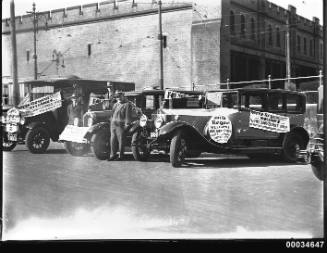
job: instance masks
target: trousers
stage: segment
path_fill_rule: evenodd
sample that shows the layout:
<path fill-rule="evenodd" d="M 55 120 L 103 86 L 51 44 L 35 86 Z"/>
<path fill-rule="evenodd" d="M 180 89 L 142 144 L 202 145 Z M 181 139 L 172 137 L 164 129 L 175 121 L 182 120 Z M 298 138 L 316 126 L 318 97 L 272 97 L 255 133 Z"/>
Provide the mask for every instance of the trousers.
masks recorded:
<path fill-rule="evenodd" d="M 125 143 L 126 135 L 124 127 L 120 126 L 117 126 L 113 124 L 111 124 L 111 128 L 110 130 L 111 134 L 110 139 L 110 144 L 111 148 L 110 151 L 110 155 L 111 157 L 115 156 L 119 151 L 119 155 L 121 158 L 124 154 Z"/>

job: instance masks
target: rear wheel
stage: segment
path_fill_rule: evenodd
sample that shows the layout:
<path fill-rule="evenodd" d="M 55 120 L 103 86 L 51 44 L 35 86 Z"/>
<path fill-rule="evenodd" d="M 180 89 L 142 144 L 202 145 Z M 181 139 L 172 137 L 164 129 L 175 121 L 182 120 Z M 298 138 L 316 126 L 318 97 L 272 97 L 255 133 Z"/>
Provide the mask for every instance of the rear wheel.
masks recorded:
<path fill-rule="evenodd" d="M 50 143 L 50 136 L 47 130 L 43 127 L 36 127 L 29 130 L 26 135 L 26 145 L 28 149 L 29 149 L 31 153 L 38 153 L 36 154 L 44 153 L 47 149 Z"/>
<path fill-rule="evenodd" d="M 150 151 L 147 146 L 147 142 L 146 137 L 141 131 L 138 131 L 134 133 L 132 137 L 132 151 L 134 159 L 138 161 L 146 161 L 148 158 L 150 154 Z"/>
<path fill-rule="evenodd" d="M 68 141 L 64 143 L 65 148 L 67 151 L 69 153 L 74 156 L 82 156 L 89 152 L 89 145 L 87 144 L 72 142 Z"/>
<path fill-rule="evenodd" d="M 300 150 L 304 148 L 304 142 L 302 138 L 298 134 L 291 132 L 285 138 L 283 145 L 282 157 L 285 161 L 293 163 L 297 161 L 298 159 L 298 155 Z"/>
<path fill-rule="evenodd" d="M 170 161 L 173 167 L 179 167 L 184 163 L 187 150 L 186 140 L 185 139 L 180 131 L 178 131 L 173 137 L 171 141 L 170 148 Z"/>
<path fill-rule="evenodd" d="M 104 160 L 108 158 L 109 157 L 110 149 L 110 134 L 108 129 L 105 130 L 101 130 L 94 134 L 93 135 L 91 139 L 91 147 L 92 151 L 96 157 L 96 158 L 100 160 Z"/>

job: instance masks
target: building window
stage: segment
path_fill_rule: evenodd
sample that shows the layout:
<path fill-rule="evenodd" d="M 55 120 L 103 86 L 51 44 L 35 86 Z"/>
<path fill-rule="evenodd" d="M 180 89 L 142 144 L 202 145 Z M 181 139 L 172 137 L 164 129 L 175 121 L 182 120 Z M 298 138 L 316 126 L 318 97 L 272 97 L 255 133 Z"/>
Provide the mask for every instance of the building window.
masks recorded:
<path fill-rule="evenodd" d="M 30 60 L 30 50 L 26 50 L 26 59 L 28 63 Z"/>
<path fill-rule="evenodd" d="M 251 18 L 251 39 L 255 40 L 255 22 L 254 18 Z"/>
<path fill-rule="evenodd" d="M 310 56 L 314 56 L 313 47 L 313 40 L 310 40 L 310 44 L 309 48 L 310 52 Z"/>
<path fill-rule="evenodd" d="M 233 11 L 230 11 L 230 31 L 233 35 L 235 32 L 235 16 Z"/>
<path fill-rule="evenodd" d="M 91 44 L 88 44 L 88 56 L 92 55 L 91 54 Z"/>
<path fill-rule="evenodd" d="M 303 47 L 304 53 L 306 56 L 307 52 L 307 42 L 306 38 L 303 38 Z"/>
<path fill-rule="evenodd" d="M 246 30 L 245 25 L 245 16 L 243 15 L 241 15 L 241 37 L 244 38 L 245 38 L 245 34 Z"/>
<path fill-rule="evenodd" d="M 273 44 L 273 38 L 272 31 L 272 27 L 270 24 L 268 27 L 268 43 L 271 47 Z"/>
<path fill-rule="evenodd" d="M 281 47 L 281 42 L 280 29 L 278 26 L 276 29 L 276 43 L 277 47 Z"/>
<path fill-rule="evenodd" d="M 300 36 L 297 36 L 297 51 L 300 52 L 301 52 L 301 40 Z"/>

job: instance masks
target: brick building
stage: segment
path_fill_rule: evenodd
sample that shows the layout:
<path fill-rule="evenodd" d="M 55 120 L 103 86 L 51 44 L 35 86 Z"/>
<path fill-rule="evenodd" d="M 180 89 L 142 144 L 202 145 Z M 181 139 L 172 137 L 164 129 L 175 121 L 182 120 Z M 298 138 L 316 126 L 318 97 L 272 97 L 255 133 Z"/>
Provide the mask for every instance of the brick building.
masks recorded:
<path fill-rule="evenodd" d="M 223 82 L 228 78 L 232 81 L 265 79 L 269 73 L 273 78 L 285 76 L 285 40 L 286 20 L 288 11 L 265 0 L 224 0 L 218 1 L 202 0 L 195 0 L 187 2 L 171 1 L 164 1 L 162 8 L 163 34 L 167 36 L 167 46 L 164 50 L 164 87 L 192 87 L 193 83 L 197 85 L 205 85 Z M 136 89 L 158 85 L 159 75 L 158 10 L 156 2 L 151 0 L 110 0 L 102 2 L 38 13 L 37 52 L 39 79 L 51 77 L 74 75 L 89 79 L 132 81 L 136 83 Z M 297 15 L 294 7 L 290 6 L 292 76 L 317 74 L 322 65 L 322 29 L 317 18 L 311 21 Z M 33 42 L 33 15 L 24 15 L 15 18 L 17 35 L 18 75 L 21 86 L 21 97 L 24 92 L 24 80 L 33 79 L 34 75 Z M 2 79 L 3 87 L 10 83 L 11 66 L 10 20 L 5 18 L 2 22 Z M 11 93 L 10 84 L 7 92 Z"/>

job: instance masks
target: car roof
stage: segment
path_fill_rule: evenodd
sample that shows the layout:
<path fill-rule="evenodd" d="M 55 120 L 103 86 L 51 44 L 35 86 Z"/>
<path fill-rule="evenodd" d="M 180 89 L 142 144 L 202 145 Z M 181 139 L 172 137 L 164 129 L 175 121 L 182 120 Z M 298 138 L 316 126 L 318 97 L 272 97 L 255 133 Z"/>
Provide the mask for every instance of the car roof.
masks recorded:
<path fill-rule="evenodd" d="M 206 92 L 202 90 L 189 90 L 174 88 L 168 88 L 164 91 L 172 91 L 185 93 L 190 94 L 203 94 Z"/>
<path fill-rule="evenodd" d="M 162 94 L 162 95 L 164 94 L 164 90 L 158 90 L 152 89 L 154 90 L 147 90 L 135 91 L 125 92 L 125 96 L 130 97 L 135 96 L 139 96 L 143 94 L 145 95 L 149 95 Z"/>
<path fill-rule="evenodd" d="M 107 83 L 109 82 L 109 85 L 116 84 L 124 84 L 128 83 L 129 84 L 134 84 L 130 82 L 121 82 L 117 81 L 101 80 L 83 79 L 76 77 L 69 77 L 67 78 L 54 78 L 35 80 L 27 80 L 23 83 L 30 85 L 34 87 L 49 86 L 54 86 L 59 88 L 62 87 L 69 87 L 73 85 L 74 84 L 76 84 L 80 86 L 91 86 L 95 88 L 98 87 L 100 88 L 107 87 Z"/>
<path fill-rule="evenodd" d="M 226 92 L 236 92 L 240 91 L 251 92 L 263 92 L 261 93 L 268 92 L 277 92 L 281 93 L 296 94 L 304 95 L 305 94 L 301 91 L 293 91 L 282 89 L 277 89 L 259 88 L 235 88 L 233 89 L 217 89 L 207 90 L 207 92 L 219 92 L 217 91 Z"/>

